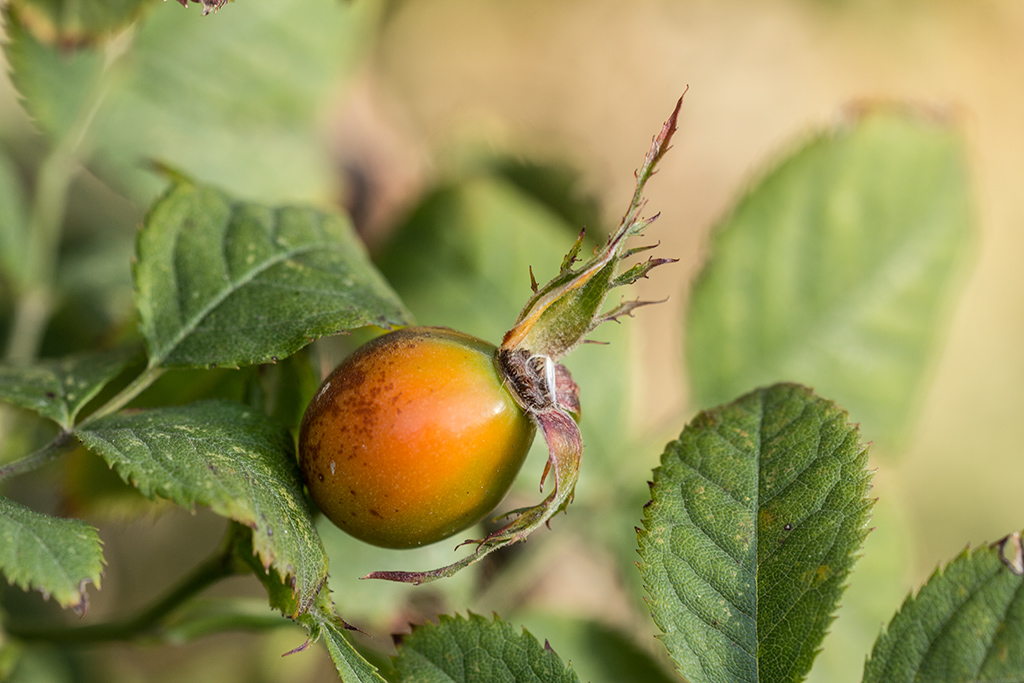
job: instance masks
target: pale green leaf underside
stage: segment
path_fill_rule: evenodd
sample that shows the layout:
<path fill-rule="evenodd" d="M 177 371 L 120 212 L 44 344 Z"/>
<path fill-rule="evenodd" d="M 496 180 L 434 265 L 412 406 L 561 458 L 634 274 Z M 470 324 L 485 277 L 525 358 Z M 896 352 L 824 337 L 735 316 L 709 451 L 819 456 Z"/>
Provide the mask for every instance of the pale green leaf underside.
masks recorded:
<path fill-rule="evenodd" d="M 73 519 L 57 518 L 34 511 L 0 496 L 0 569 L 10 582 L 26 590 L 37 589 L 47 596 L 52 596 L 62 607 L 71 607 L 80 612 L 84 611 L 87 599 L 85 589 L 89 582 L 99 587 L 103 564 L 101 544 L 96 530 L 85 522 Z"/>
<path fill-rule="evenodd" d="M 998 545 L 963 553 L 929 580 L 914 597 L 909 598 L 879 638 L 865 667 L 864 683 L 965 683 L 977 681 L 1024 682 L 1024 577 L 1012 572 L 1001 560 Z"/>
<path fill-rule="evenodd" d="M 211 400 L 180 407 L 161 408 L 101 418 L 75 433 L 88 448 L 101 455 L 121 476 L 148 497 L 161 496 L 187 508 L 200 503 L 253 529 L 253 548 L 265 565 L 294 580 L 293 588 L 301 609 L 308 609 L 327 577 L 327 558 L 304 498 L 301 480 L 295 460 L 293 440 L 288 431 L 272 423 L 265 415 L 230 401 Z"/>
<path fill-rule="evenodd" d="M 375 667 L 367 662 L 354 648 L 344 634 L 344 628 L 332 614 L 320 614 L 310 637 L 322 637 L 329 654 L 336 668 L 341 679 L 344 683 L 384 683 L 384 679 L 380 676 Z"/>
<path fill-rule="evenodd" d="M 779 381 L 797 381 L 813 387 L 843 404 L 871 437 L 898 437 L 912 414 L 929 362 L 935 353 L 950 292 L 972 242 L 972 220 L 966 164 L 959 135 L 953 128 L 922 116 L 884 110 L 869 113 L 853 123 L 814 138 L 767 174 L 737 205 L 713 236 L 707 265 L 693 287 L 687 323 L 687 363 L 696 399 L 702 407 L 724 402 L 752 387 Z"/>
<path fill-rule="evenodd" d="M 370 262 L 347 221 L 342 216 L 299 207 L 274 208 L 232 200 L 219 191 L 180 182 L 153 207 L 139 238 L 135 277 L 137 306 L 153 366 L 203 367 L 208 366 L 237 366 L 285 358 L 318 337 L 368 325 L 388 327 L 409 322 L 404 306 Z"/>
<path fill-rule="evenodd" d="M 90 400 L 112 379 L 125 368 L 137 350 L 126 347 L 110 351 L 80 354 L 59 359 L 46 359 L 29 366 L 19 366 L 0 364 L 0 400 L 31 410 L 68 428 L 72 425 L 78 412 Z"/>
<path fill-rule="evenodd" d="M 440 615 L 438 624 L 427 624 L 418 627 L 402 639 L 395 664 L 401 683 L 575 683 L 579 680 L 571 666 L 562 662 L 556 653 L 542 645 L 525 630 L 517 632 L 511 625 L 497 618 L 493 621 L 471 613 L 468 618 Z"/>
<path fill-rule="evenodd" d="M 801 386 L 784 384 L 749 393 L 732 403 L 698 415 L 666 449 L 652 485 L 652 501 L 647 507 L 639 536 L 640 570 L 649 594 L 649 604 L 664 641 L 680 672 L 693 683 L 738 683 L 798 681 L 806 675 L 835 608 L 854 557 L 863 540 L 870 503 L 865 499 L 870 477 L 865 470 L 866 452 L 844 410 Z"/>

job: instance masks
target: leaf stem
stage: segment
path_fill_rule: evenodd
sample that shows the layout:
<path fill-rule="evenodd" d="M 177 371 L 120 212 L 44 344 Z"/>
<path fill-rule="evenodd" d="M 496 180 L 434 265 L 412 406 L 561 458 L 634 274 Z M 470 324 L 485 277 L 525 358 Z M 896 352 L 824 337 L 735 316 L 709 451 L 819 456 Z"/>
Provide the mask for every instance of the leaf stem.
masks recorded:
<path fill-rule="evenodd" d="M 37 469 L 56 459 L 71 449 L 75 443 L 72 430 L 64 430 L 50 442 L 30 455 L 0 467 L 0 482 Z M 115 413 L 140 394 L 163 374 L 163 368 L 147 367 L 144 371 L 112 398 L 81 422 L 77 427 L 83 427 L 102 417 Z"/>
<path fill-rule="evenodd" d="M 163 368 L 148 366 L 145 370 L 113 397 L 81 422 L 78 426 L 85 426 L 100 418 L 110 415 L 120 410 L 156 381 L 164 372 Z"/>
<path fill-rule="evenodd" d="M 120 641 L 131 641 L 159 635 L 159 626 L 164 619 L 186 601 L 220 580 L 234 575 L 248 573 L 250 569 L 236 557 L 233 544 L 227 543 L 213 555 L 199 565 L 165 594 L 133 617 L 105 623 L 76 627 L 29 626 L 5 621 L 4 628 L 8 636 L 24 641 L 46 641 L 64 644 L 89 644 Z M 223 624 L 232 623 L 224 619 Z"/>
<path fill-rule="evenodd" d="M 75 442 L 70 431 L 63 431 L 50 442 L 30 455 L 0 467 L 0 482 L 39 468 L 56 459 L 72 448 Z"/>
<path fill-rule="evenodd" d="M 106 71 L 96 81 L 88 98 L 71 125 L 47 155 L 39 167 L 36 176 L 36 186 L 29 223 L 26 272 L 30 275 L 19 295 L 5 351 L 5 358 L 8 362 L 29 363 L 37 356 L 44 333 L 59 297 L 56 282 L 57 263 L 65 216 L 68 190 L 79 168 L 90 129 L 110 86 L 103 77 Z"/>
<path fill-rule="evenodd" d="M 73 176 L 76 165 L 73 150 L 59 144 L 42 163 L 37 174 L 36 192 L 29 227 L 28 264 L 29 281 L 17 300 L 4 358 L 10 363 L 30 363 L 37 355 L 45 329 L 51 316 L 57 299 L 55 282 L 57 254 L 60 243 L 67 191 Z"/>

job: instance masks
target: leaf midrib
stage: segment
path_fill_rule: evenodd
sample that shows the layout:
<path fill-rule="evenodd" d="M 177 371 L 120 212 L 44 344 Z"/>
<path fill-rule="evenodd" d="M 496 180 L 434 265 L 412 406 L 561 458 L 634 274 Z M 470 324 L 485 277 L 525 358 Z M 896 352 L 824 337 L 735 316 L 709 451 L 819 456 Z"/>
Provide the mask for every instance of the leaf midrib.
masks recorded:
<path fill-rule="evenodd" d="M 775 368 L 782 374 L 792 358 L 803 355 L 798 349 L 815 349 L 823 346 L 822 342 L 834 337 L 834 330 L 849 327 L 849 321 L 858 319 L 856 313 L 864 309 L 864 301 L 878 301 L 879 292 L 884 293 L 891 291 L 883 284 L 889 282 L 888 274 L 903 272 L 903 264 L 912 261 L 919 266 L 920 258 L 910 258 L 925 251 L 934 256 L 934 241 L 929 239 L 937 233 L 943 233 L 946 238 L 952 229 L 947 226 L 945 230 L 934 230 L 935 221 L 932 216 L 921 216 L 912 229 L 905 232 L 896 249 L 889 252 L 889 257 L 873 261 L 873 267 L 852 287 L 845 289 L 842 295 L 833 300 L 822 315 L 802 316 L 783 343 L 766 348 L 758 356 L 758 365 L 762 367 Z M 804 340 L 794 347 L 793 340 Z"/>
<path fill-rule="evenodd" d="M 340 246 L 324 241 L 295 247 L 277 254 L 245 272 L 241 278 L 229 282 L 227 286 L 219 291 L 195 314 L 181 324 L 177 333 L 157 352 L 150 354 L 149 369 L 157 369 L 188 336 L 195 332 L 201 322 L 211 314 L 230 296 L 271 268 L 294 257 L 316 250 L 341 251 Z M 176 295 L 180 295 L 182 290 L 176 286 Z"/>

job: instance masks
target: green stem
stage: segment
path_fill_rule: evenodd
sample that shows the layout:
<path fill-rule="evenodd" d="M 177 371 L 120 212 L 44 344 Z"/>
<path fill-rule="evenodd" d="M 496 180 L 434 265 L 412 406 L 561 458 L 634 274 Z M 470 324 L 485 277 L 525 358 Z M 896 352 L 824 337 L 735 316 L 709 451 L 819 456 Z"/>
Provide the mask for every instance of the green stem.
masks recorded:
<path fill-rule="evenodd" d="M 201 564 L 162 597 L 133 617 L 118 621 L 79 627 L 35 627 L 6 622 L 4 628 L 8 636 L 24 641 L 45 641 L 64 644 L 88 644 L 121 641 L 131 641 L 153 636 L 158 633 L 161 621 L 186 601 L 222 579 L 249 571 L 248 567 L 236 559 L 232 543 L 227 545 Z"/>
<path fill-rule="evenodd" d="M 14 477 L 39 468 L 58 458 L 73 447 L 75 442 L 70 432 L 64 431 L 45 446 L 31 454 L 21 459 L 0 467 L 0 483 L 8 478 Z"/>
<path fill-rule="evenodd" d="M 43 334 L 54 309 L 56 300 L 56 265 L 66 204 L 66 197 L 76 166 L 72 150 L 60 144 L 49 155 L 39 168 L 32 215 L 29 225 L 28 269 L 31 279 L 17 301 L 5 356 L 7 361 L 15 363 L 27 363 L 32 361 L 38 353 Z"/>
<path fill-rule="evenodd" d="M 35 190 L 29 224 L 26 272 L 30 275 L 17 301 L 4 357 L 9 363 L 30 363 L 38 354 L 43 335 L 58 301 L 56 281 L 57 264 L 69 187 L 78 170 L 89 131 L 109 88 L 109 79 L 104 77 L 109 71 L 115 55 L 102 74 L 97 77 L 89 97 L 66 133 L 51 150 L 38 169 Z"/>
<path fill-rule="evenodd" d="M 73 436 L 73 431 L 68 430 L 62 432 L 50 443 L 31 454 L 21 459 L 0 467 L 0 482 L 32 471 L 45 465 L 71 450 L 76 442 Z M 100 418 L 117 412 L 151 385 L 164 371 L 159 368 L 148 367 L 128 385 L 78 425 L 79 429 Z M 0 413 L 0 419 L 4 415 Z"/>
<path fill-rule="evenodd" d="M 149 366 L 129 384 L 103 405 L 79 423 L 79 427 L 84 427 L 100 418 L 108 416 L 119 411 L 151 385 L 163 374 L 165 369 Z"/>
<path fill-rule="evenodd" d="M 162 631 L 163 640 L 169 643 L 180 644 L 194 641 L 209 635 L 231 631 L 261 632 L 283 628 L 295 628 L 297 624 L 278 613 L 269 610 L 266 599 L 235 598 L 198 600 L 189 604 L 190 609 L 178 613 L 172 623 L 166 623 Z"/>

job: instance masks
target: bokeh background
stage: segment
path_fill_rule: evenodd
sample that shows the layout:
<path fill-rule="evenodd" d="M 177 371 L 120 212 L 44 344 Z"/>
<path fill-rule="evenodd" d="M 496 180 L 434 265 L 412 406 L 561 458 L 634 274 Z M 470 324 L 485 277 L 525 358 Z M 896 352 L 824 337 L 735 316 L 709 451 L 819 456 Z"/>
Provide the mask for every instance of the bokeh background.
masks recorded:
<path fill-rule="evenodd" d="M 853 682 L 879 628 L 912 588 L 967 545 L 993 541 L 1022 526 L 1024 465 L 1024 266 L 1024 5 L 1010 0 L 766 0 L 519 0 L 422 0 L 385 3 L 354 1 L 364 15 L 354 47 L 317 113 L 315 133 L 330 161 L 319 185 L 282 192 L 283 198 L 348 205 L 375 254 L 427 192 L 454 178 L 471 177 L 481 158 L 502 156 L 570 167 L 581 203 L 591 208 L 597 234 L 613 228 L 632 193 L 632 173 L 681 92 L 688 89 L 673 150 L 648 188 L 651 211 L 663 214 L 651 232 L 662 254 L 680 259 L 637 284 L 642 298 L 670 298 L 609 334 L 624 352 L 586 347 L 571 368 L 584 385 L 587 369 L 621 363 L 617 389 L 593 400 L 623 417 L 623 450 L 602 456 L 603 463 L 621 460 L 629 473 L 650 472 L 662 448 L 694 414 L 683 364 L 684 315 L 689 286 L 704 259 L 708 233 L 756 177 L 811 133 L 836 121 L 850 105 L 865 101 L 909 101 L 953 112 L 966 140 L 975 192 L 977 241 L 934 357 L 934 373 L 920 395 L 917 417 L 900 443 L 875 442 L 871 455 L 878 501 L 871 534 L 812 680 Z M 634 521 L 595 542 L 566 518 L 554 526 L 559 542 L 531 541 L 514 561 L 526 566 L 478 592 L 479 577 L 455 580 L 442 591 L 367 587 L 354 578 L 379 566 L 382 557 L 342 544 L 346 567 L 332 558 L 332 576 L 340 613 L 346 617 L 373 603 L 367 622 L 376 639 L 435 609 L 495 611 L 550 642 L 588 680 L 614 680 L 611 666 L 584 661 L 601 642 L 592 621 L 625 633 L 654 658 L 661 656 L 629 565 L 629 537 L 641 516 L 637 506 Z M 139 605 L 217 541 L 220 519 L 166 508 L 139 521 L 99 520 L 109 556 L 104 588 L 94 596 L 94 615 L 113 614 Z M 265 636 L 218 636 L 178 648 L 113 648 L 116 673 L 126 680 L 333 680 L 324 654 L 277 657 L 302 641 L 297 630 Z M 69 214 L 81 232 L 100 222 L 123 239 L 124 261 L 94 266 L 109 271 L 112 292 L 101 307 L 112 319 L 131 306 L 127 255 L 150 188 L 116 187 L 84 171 L 76 180 Z M 26 116 L 9 81 L 0 78 L 0 141 L 26 167 L 45 153 L 46 144 Z M 152 15 L 179 13 L 174 22 L 228 23 L 258 5 L 281 0 L 238 0 L 207 18 L 173 3 L 154 3 Z M 541 273 L 556 266 L 573 236 L 567 233 L 528 261 Z M 593 474 L 580 485 L 612 496 L 618 484 Z M 344 353 L 343 342 L 321 344 L 324 366 Z M 523 496 L 535 491 L 536 456 L 524 471 Z M 193 53 L 192 69 L 217 71 L 219 65 Z M 496 201 L 479 215 L 498 221 L 502 204 Z M 524 269 L 513 301 L 525 299 L 528 276 Z M 642 477 L 624 488 L 641 497 L 645 488 Z M 43 670 L 49 680 L 78 680 L 56 670 Z M 226 590 L 257 595 L 242 581 Z M 412 564 L 431 564 L 429 552 Z M 602 477 L 619 469 L 596 467 Z"/>

